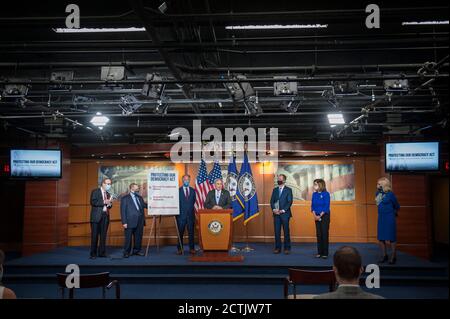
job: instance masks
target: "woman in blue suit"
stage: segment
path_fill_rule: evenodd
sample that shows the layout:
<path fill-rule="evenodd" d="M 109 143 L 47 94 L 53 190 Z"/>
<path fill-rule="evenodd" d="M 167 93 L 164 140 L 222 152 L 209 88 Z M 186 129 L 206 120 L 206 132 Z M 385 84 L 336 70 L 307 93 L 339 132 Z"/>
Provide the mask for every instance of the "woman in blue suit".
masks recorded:
<path fill-rule="evenodd" d="M 311 212 L 313 213 L 316 228 L 317 244 L 318 254 L 317 252 L 316 258 L 322 258 L 326 259 L 328 256 L 329 236 L 330 214 L 330 194 L 326 189 L 326 185 L 324 179 L 315 179 L 313 185 L 314 192 L 312 196 L 311 208 Z"/>
<path fill-rule="evenodd" d="M 377 237 L 379 241 L 383 256 L 379 263 L 384 263 L 389 260 L 389 264 L 396 264 L 396 241 L 397 241 L 396 221 L 397 213 L 400 207 L 396 197 L 392 191 L 390 181 L 385 177 L 381 177 L 377 183 L 376 202 L 378 209 L 378 222 Z M 392 253 L 390 258 L 388 258 L 387 251 L 387 243 L 391 246 Z"/>

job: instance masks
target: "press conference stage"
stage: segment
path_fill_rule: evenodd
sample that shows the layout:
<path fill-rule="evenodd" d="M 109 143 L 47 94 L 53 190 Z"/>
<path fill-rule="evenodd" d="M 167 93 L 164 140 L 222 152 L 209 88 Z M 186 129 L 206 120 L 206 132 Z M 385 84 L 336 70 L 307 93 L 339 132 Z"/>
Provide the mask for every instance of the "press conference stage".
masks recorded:
<path fill-rule="evenodd" d="M 117 247 L 108 248 L 108 258 L 99 258 L 93 261 L 85 257 L 90 251 L 85 247 L 68 247 L 55 249 L 51 251 L 13 259 L 7 262 L 8 273 L 5 279 L 23 298 L 60 298 L 60 293 L 55 286 L 55 273 L 64 272 L 67 264 L 79 264 L 82 273 L 111 272 L 112 278 L 121 281 L 123 298 L 185 298 L 188 290 L 190 298 L 206 299 L 210 298 L 279 299 L 284 298 L 283 285 L 288 268 L 298 268 L 312 270 L 328 270 L 332 265 L 332 259 L 325 260 L 313 258 L 316 249 L 315 244 L 295 244 L 290 255 L 273 256 L 271 244 L 251 243 L 252 252 L 241 253 L 245 256 L 244 261 L 239 263 L 221 262 L 191 262 L 187 251 L 181 257 L 175 254 L 176 246 L 163 246 L 157 251 L 155 246 L 151 248 L 147 257 L 134 256 L 126 259 L 122 258 L 121 249 Z M 404 253 L 399 253 L 399 261 L 397 265 L 385 265 L 380 267 L 381 275 L 381 288 L 376 291 L 387 298 L 448 298 L 448 285 L 447 262 L 429 261 Z M 346 243 L 357 248 L 361 253 L 365 265 L 375 263 L 379 257 L 377 244 Z M 79 298 L 100 298 L 100 291 L 77 291 L 75 295 Z M 324 287 L 304 287 L 308 292 L 323 291 Z M 330 245 L 331 253 L 344 244 Z M 245 243 L 237 243 L 236 247 L 245 248 Z M 107 297 L 112 298 L 114 293 L 110 292 Z M 363 273 L 362 282 L 367 277 Z"/>

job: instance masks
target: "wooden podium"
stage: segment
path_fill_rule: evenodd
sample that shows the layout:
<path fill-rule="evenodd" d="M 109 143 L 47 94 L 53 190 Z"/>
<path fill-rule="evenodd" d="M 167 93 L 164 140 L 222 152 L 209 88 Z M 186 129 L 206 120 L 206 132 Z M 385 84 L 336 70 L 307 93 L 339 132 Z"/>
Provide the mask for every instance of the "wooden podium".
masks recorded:
<path fill-rule="evenodd" d="M 217 262 L 238 262 L 244 259 L 242 255 L 230 255 L 229 251 L 230 251 L 232 244 L 233 232 L 232 234 L 233 222 L 232 217 L 233 209 L 223 209 L 219 210 L 211 209 L 204 209 L 198 211 L 196 215 L 198 224 L 199 234 L 199 241 L 202 252 L 202 254 L 190 257 L 190 261 Z"/>

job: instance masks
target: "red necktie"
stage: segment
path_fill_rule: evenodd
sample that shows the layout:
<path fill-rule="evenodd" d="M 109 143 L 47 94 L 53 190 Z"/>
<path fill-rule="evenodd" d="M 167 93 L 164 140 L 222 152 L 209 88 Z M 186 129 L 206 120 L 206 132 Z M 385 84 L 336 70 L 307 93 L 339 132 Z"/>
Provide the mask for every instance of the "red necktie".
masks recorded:
<path fill-rule="evenodd" d="M 187 200 L 189 196 L 189 188 L 186 188 L 185 195 L 185 196 Z"/>

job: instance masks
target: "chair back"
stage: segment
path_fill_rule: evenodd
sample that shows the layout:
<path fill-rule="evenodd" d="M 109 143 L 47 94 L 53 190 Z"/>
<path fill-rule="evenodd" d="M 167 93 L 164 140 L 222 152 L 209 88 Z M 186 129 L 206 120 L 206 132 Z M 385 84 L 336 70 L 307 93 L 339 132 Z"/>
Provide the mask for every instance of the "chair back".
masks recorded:
<path fill-rule="evenodd" d="M 115 286 L 116 288 L 116 298 L 119 299 L 120 297 L 120 291 L 119 284 L 117 280 L 111 280 L 110 273 L 108 272 L 101 272 L 103 273 L 86 274 L 80 275 L 79 282 L 79 289 L 88 288 L 102 288 L 103 294 L 103 298 L 105 298 L 106 289 L 109 289 Z M 69 289 L 69 298 L 73 300 L 74 294 L 74 288 L 67 288 L 66 283 L 67 277 L 72 274 L 64 273 L 56 273 L 58 286 L 61 288 L 62 298 L 64 298 L 64 292 L 66 288 Z"/>
<path fill-rule="evenodd" d="M 336 289 L 336 280 L 335 275 L 333 270 L 314 271 L 288 268 L 289 276 L 285 280 L 284 292 L 285 298 L 288 298 L 289 286 L 292 286 L 294 291 L 294 299 L 296 294 L 296 285 L 328 285 L 330 293 Z"/>

